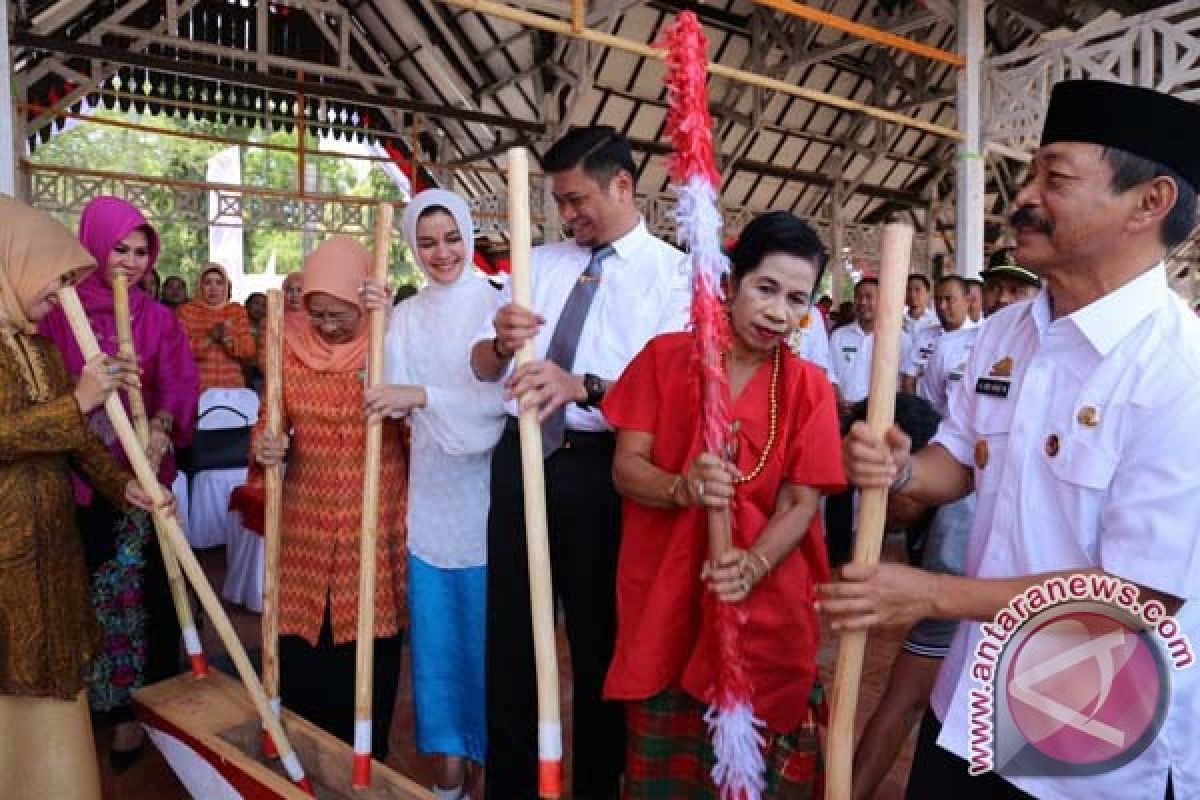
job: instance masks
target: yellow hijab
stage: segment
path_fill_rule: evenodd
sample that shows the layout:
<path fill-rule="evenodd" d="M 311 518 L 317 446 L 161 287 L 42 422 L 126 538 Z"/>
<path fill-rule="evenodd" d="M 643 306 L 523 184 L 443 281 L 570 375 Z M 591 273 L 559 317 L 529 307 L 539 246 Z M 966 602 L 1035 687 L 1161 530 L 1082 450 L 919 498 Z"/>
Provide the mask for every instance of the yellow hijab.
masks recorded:
<path fill-rule="evenodd" d="M 28 334 L 36 333 L 36 324 L 26 317 L 25 307 L 37 294 L 63 275 L 79 270 L 92 271 L 97 263 L 70 231 L 46 212 L 35 209 L 8 196 L 0 195 L 0 327 Z"/>

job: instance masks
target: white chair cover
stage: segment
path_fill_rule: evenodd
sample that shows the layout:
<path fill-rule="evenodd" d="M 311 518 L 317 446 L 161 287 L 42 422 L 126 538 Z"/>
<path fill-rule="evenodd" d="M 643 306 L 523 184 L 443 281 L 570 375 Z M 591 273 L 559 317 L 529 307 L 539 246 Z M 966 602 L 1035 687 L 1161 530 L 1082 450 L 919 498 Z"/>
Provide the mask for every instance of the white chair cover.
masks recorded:
<path fill-rule="evenodd" d="M 172 484 L 171 489 L 176 501 L 177 518 L 185 536 L 190 538 L 188 532 L 190 527 L 189 522 L 189 489 L 187 476 L 182 472 L 178 472 Z"/>
<path fill-rule="evenodd" d="M 245 483 L 247 468 L 207 470 L 194 474 L 191 482 L 188 540 L 194 548 L 201 549 L 225 545 L 234 533 L 240 533 L 240 520 L 228 510 L 229 497 L 235 488 Z M 258 418 L 259 399 L 256 393 L 249 389 L 209 389 L 199 397 L 197 429 L 211 430 L 244 426 L 247 419 L 253 424 Z M 220 406 L 236 409 L 237 413 L 224 410 Z"/>
<path fill-rule="evenodd" d="M 221 594 L 226 601 L 243 605 L 250 611 L 261 613 L 263 608 L 263 588 L 265 569 L 264 538 L 240 525 L 240 514 L 234 513 L 235 529 L 231 529 L 226 551 L 227 571 Z"/>

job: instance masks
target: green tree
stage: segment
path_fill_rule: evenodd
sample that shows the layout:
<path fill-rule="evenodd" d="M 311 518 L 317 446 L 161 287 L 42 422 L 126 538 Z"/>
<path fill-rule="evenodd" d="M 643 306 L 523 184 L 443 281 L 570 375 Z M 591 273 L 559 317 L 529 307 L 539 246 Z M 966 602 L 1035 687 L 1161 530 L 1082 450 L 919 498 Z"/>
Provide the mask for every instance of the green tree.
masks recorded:
<path fill-rule="evenodd" d="M 39 146 L 32 156 L 33 163 L 199 182 L 205 181 L 208 161 L 229 145 L 195 139 L 82 123 Z M 168 217 L 169 204 L 160 197 L 161 208 L 142 209 L 155 219 L 161 242 L 159 269 L 162 276 L 179 275 L 194 287 L 198 271 L 207 258 L 207 229 Z M 307 160 L 315 172 L 315 192 L 322 194 L 398 200 L 400 192 L 382 170 L 373 165 L 366 169 L 353 159 L 308 155 Z M 246 273 L 263 273 L 272 259 L 279 274 L 300 269 L 305 249 L 319 244 L 319 238 L 300 230 L 253 225 L 245 229 L 244 252 Z M 204 134 L 263 143 L 288 148 L 296 148 L 296 132 L 272 132 L 213 121 L 163 116 L 131 115 L 115 110 L 99 110 L 95 115 L 102 118 L 129 121 L 179 132 Z M 245 146 L 241 148 L 242 181 L 247 186 L 294 192 L 298 187 L 296 152 Z M 394 281 L 412 281 L 418 274 L 398 236 L 394 238 L 390 263 Z M 78 225 L 76 216 L 63 214 L 62 221 L 72 227 Z M 313 148 L 315 139 L 308 137 L 308 147 Z"/>

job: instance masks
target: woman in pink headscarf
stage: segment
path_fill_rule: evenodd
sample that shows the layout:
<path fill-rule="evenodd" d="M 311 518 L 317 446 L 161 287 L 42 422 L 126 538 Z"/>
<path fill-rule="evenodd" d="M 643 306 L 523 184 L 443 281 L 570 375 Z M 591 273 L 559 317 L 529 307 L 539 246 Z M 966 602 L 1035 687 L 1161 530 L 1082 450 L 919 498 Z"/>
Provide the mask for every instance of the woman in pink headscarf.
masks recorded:
<path fill-rule="evenodd" d="M 104 631 L 103 649 L 95 664 L 88 690 L 93 710 L 117 724 L 111 759 L 116 769 L 127 767 L 141 750 L 144 735 L 133 719 L 129 696 L 133 689 L 178 673 L 180 632 L 159 548 L 149 516 L 141 511 L 127 512 L 113 507 L 84 482 L 76 480 L 76 499 L 88 566 L 92 574 L 92 600 Z M 79 240 L 100 266 L 78 286 L 78 293 L 103 352 L 116 355 L 118 343 L 111 279 L 120 270 L 128 279 L 134 345 L 141 371 L 142 390 L 151 431 L 146 454 L 158 466 L 160 483 L 170 486 L 177 473 L 173 450 L 191 442 L 198 395 L 196 369 L 184 331 L 170 310 L 151 299 L 138 285 L 144 273 L 154 267 L 160 249 L 158 234 L 137 209 L 119 198 L 103 196 L 91 201 L 80 218 Z M 56 344 L 72 377 L 78 377 L 85 363 L 62 311 L 57 309 L 41 321 L 40 332 Z M 126 463 L 111 422 L 102 407 L 89 414 L 89 425 L 122 464 Z"/>

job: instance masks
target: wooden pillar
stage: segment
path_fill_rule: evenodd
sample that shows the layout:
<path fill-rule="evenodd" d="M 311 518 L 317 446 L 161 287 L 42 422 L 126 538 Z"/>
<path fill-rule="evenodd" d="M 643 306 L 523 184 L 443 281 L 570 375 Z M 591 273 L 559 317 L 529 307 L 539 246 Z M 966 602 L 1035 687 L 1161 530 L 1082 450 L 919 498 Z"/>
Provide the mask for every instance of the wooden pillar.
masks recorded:
<path fill-rule="evenodd" d="M 983 261 L 985 165 L 983 150 L 981 105 L 985 23 L 985 0 L 961 0 L 958 6 L 958 45 L 965 62 L 957 77 L 957 112 L 958 130 L 966 137 L 958 146 L 956 190 L 956 274 L 966 278 L 979 276 Z"/>
<path fill-rule="evenodd" d="M 4 1 L 0 6 L 0 74 L 3 78 L 0 82 L 0 193 L 17 196 L 17 144 L 14 134 L 14 109 L 12 92 L 13 78 L 9 45 L 8 15 L 10 4 Z"/>
<path fill-rule="evenodd" d="M 830 195 L 830 245 L 832 251 L 830 257 L 831 295 L 834 301 L 834 307 L 850 297 L 852 289 L 850 277 L 843 267 L 846 260 L 844 250 L 846 242 L 845 232 L 844 197 L 845 184 L 843 179 L 844 157 L 840 151 L 834 160 L 834 180 Z"/>
<path fill-rule="evenodd" d="M 939 233 L 938 228 L 938 219 L 940 211 L 940 206 L 936 181 L 930 183 L 928 191 L 928 202 L 926 210 L 926 224 L 925 228 L 926 250 L 926 260 L 928 264 L 932 265 L 936 249 L 936 244 Z"/>

